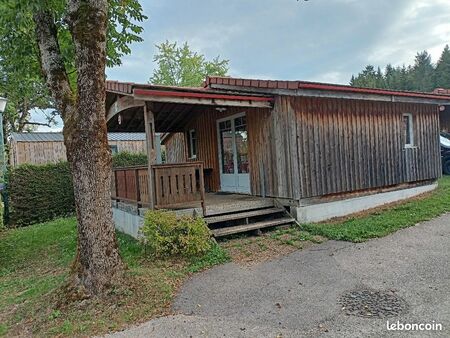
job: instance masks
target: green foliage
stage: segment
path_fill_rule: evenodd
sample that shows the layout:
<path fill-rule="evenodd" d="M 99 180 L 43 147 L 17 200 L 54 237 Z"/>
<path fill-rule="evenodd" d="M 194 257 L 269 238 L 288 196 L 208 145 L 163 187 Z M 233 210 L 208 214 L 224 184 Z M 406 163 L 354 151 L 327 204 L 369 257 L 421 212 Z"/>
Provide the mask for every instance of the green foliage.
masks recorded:
<path fill-rule="evenodd" d="M 34 125 L 28 123 L 30 119 L 29 109 L 38 108 L 46 118 L 49 124 L 53 124 L 56 111 L 49 112 L 42 109 L 56 107 L 49 94 L 41 74 L 38 49 L 36 42 L 33 14 L 36 10 L 48 9 L 53 13 L 58 34 L 59 45 L 69 79 L 74 88 L 76 84 L 75 51 L 68 25 L 65 19 L 67 12 L 67 0 L 40 1 L 36 0 L 1 0 L 0 6 L 0 95 L 9 98 L 9 106 L 5 116 L 5 123 L 6 131 L 21 131 L 29 129 Z M 143 28 L 138 24 L 147 18 L 142 12 L 142 8 L 138 0 L 109 0 L 109 9 L 107 37 L 107 66 L 112 67 L 121 64 L 121 57 L 131 53 L 129 45 L 133 43 L 142 41 L 141 35 Z"/>
<path fill-rule="evenodd" d="M 374 66 L 369 65 L 361 72 L 356 76 L 351 76 L 350 85 L 358 87 L 375 88 L 429 92 L 433 91 L 436 87 L 450 88 L 450 49 L 448 45 L 444 48 L 441 56 L 436 65 L 432 64 L 431 56 L 425 51 L 416 54 L 414 65 L 410 66 L 394 67 L 390 64 L 386 66 L 384 72 L 379 68 L 376 71 Z"/>
<path fill-rule="evenodd" d="M 437 87 L 442 88 L 450 88 L 450 49 L 449 45 L 446 45 L 439 60 L 438 61 L 436 68 L 436 83 Z"/>
<path fill-rule="evenodd" d="M 62 162 L 57 164 L 35 165 L 22 165 L 12 169 L 10 173 L 8 190 L 9 192 L 11 219 L 11 225 L 20 226 L 32 224 L 71 214 L 74 212 L 74 198 L 71 173 L 67 162 Z"/>
<path fill-rule="evenodd" d="M 15 168 L 11 169 L 8 188 L 11 214 L 11 224 L 15 226 L 23 226 L 53 219 L 74 213 L 74 198 L 71 173 L 67 162 L 61 162 L 56 164 L 36 165 L 22 165 Z M 113 167 L 119 167 L 147 165 L 147 155 L 140 153 L 134 153 L 122 152 L 112 156 Z"/>
<path fill-rule="evenodd" d="M 400 229 L 408 227 L 424 221 L 429 220 L 444 213 L 450 212 L 450 177 L 443 177 L 439 182 L 439 187 L 429 196 L 422 199 L 412 200 L 384 210 L 373 212 L 366 216 L 355 218 L 351 218 L 342 222 L 317 224 L 305 224 L 301 226 L 311 233 L 317 235 L 321 235 L 331 239 L 355 242 L 362 242 L 372 238 L 385 236 Z"/>
<path fill-rule="evenodd" d="M 189 273 L 193 273 L 198 272 L 204 270 L 209 267 L 225 263 L 231 260 L 229 255 L 220 245 L 216 243 L 212 243 L 210 250 L 206 252 L 203 256 L 195 257 L 191 258 L 190 264 L 188 266 L 186 270 Z"/>
<path fill-rule="evenodd" d="M 211 247 L 211 241 L 208 227 L 202 218 L 182 217 L 178 219 L 175 213 L 163 210 L 149 210 L 146 214 L 144 220 L 144 224 L 141 230 L 142 237 L 142 243 L 146 251 L 150 254 L 157 257 L 172 256 L 179 256 L 191 257 L 206 253 Z"/>
<path fill-rule="evenodd" d="M 187 87 L 196 87 L 201 86 L 206 76 L 210 75 L 223 76 L 228 72 L 228 68 L 229 60 L 221 60 L 219 56 L 210 61 L 206 60 L 205 56 L 191 50 L 186 41 L 180 48 L 175 41 L 174 43 L 167 41 L 156 46 L 158 50 L 158 54 L 154 57 L 154 61 L 158 64 L 149 82 L 154 84 L 180 86 Z"/>
<path fill-rule="evenodd" d="M 137 153 L 121 152 L 112 156 L 112 164 L 113 168 L 115 168 L 133 166 L 147 165 L 148 164 L 147 155 L 143 153 Z"/>
<path fill-rule="evenodd" d="M 211 245 L 211 249 L 202 256 L 181 260 L 177 257 L 172 260 L 147 259 L 143 257 L 141 244 L 131 237 L 119 232 L 117 238 L 121 256 L 128 267 L 126 289 L 117 300 L 117 293 L 111 293 L 105 303 L 95 299 L 92 304 L 84 304 L 81 311 L 78 302 L 72 307 L 58 307 L 52 295 L 63 287 L 70 265 L 76 254 L 77 239 L 76 220 L 74 216 L 21 228 L 9 229 L 0 233 L 0 319 L 0 335 L 19 336 L 25 332 L 37 337 L 64 336 L 100 336 L 152 318 L 165 313 L 175 293 L 174 286 L 179 284 L 189 273 L 202 270 L 210 266 L 228 261 L 228 255 L 216 244 Z"/>
<path fill-rule="evenodd" d="M 415 63 L 411 70 L 411 78 L 415 88 L 414 89 L 419 91 L 426 92 L 431 92 L 436 88 L 435 71 L 434 65 L 432 64 L 431 57 L 426 51 L 416 54 Z"/>

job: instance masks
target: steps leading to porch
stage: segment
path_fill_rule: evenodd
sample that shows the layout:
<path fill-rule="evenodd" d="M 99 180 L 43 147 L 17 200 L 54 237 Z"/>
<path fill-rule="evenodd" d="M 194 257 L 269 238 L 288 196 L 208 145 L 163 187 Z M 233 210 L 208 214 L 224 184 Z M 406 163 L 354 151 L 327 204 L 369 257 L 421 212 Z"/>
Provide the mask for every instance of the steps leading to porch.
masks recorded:
<path fill-rule="evenodd" d="M 288 214 L 284 208 L 274 206 L 273 201 L 263 206 L 259 205 L 257 209 L 241 208 L 240 210 L 234 211 L 227 210 L 222 213 L 215 213 L 214 215 L 206 216 L 205 219 L 214 237 L 221 237 L 234 234 L 257 230 L 270 227 L 295 223 L 295 220 Z"/>
<path fill-rule="evenodd" d="M 214 237 L 221 237 L 229 235 L 234 234 L 250 231 L 271 227 L 283 225 L 291 224 L 295 221 L 290 217 L 284 217 L 272 220 L 264 221 L 236 226 L 231 226 L 212 230 Z"/>

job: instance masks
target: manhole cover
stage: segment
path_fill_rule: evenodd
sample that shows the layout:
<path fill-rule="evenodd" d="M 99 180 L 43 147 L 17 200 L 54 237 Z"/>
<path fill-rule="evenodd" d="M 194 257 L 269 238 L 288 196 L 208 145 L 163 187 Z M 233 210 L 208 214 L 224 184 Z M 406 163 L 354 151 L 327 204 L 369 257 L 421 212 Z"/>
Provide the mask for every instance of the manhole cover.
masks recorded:
<path fill-rule="evenodd" d="M 340 297 L 338 302 L 342 306 L 342 310 L 348 315 L 370 318 L 379 318 L 394 317 L 407 311 L 408 305 L 403 299 L 388 291 L 379 291 L 367 289 L 360 289 L 346 292 Z"/>

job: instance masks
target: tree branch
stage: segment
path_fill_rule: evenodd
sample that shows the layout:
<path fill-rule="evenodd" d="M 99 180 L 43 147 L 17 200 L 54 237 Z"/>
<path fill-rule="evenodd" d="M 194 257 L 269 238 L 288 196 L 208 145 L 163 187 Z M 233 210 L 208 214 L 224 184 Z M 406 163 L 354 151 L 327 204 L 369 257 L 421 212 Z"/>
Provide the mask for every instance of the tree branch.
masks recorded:
<path fill-rule="evenodd" d="M 75 104 L 74 94 L 71 88 L 60 49 L 57 37 L 57 29 L 51 12 L 47 10 L 38 10 L 33 16 L 38 47 L 39 47 L 41 66 L 45 80 L 55 100 L 56 105 L 64 120 L 68 112 L 68 108 Z"/>
<path fill-rule="evenodd" d="M 52 126 L 48 123 L 34 122 L 30 121 L 26 121 L 25 123 L 24 121 L 24 125 L 30 125 L 45 126 L 50 127 Z"/>

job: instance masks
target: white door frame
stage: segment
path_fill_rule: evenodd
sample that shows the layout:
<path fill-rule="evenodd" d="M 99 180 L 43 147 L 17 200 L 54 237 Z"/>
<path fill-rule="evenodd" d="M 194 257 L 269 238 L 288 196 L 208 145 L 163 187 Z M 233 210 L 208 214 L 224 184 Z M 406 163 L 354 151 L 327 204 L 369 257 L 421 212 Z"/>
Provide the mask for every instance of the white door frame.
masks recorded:
<path fill-rule="evenodd" d="M 234 119 L 241 117 L 246 116 L 245 112 L 235 114 L 217 120 L 216 125 L 218 145 L 219 165 L 220 189 L 221 191 L 242 193 L 245 194 L 250 194 L 250 184 L 248 184 L 248 189 L 239 189 L 239 175 L 248 175 L 248 183 L 250 179 L 250 173 L 244 174 L 238 174 L 237 155 L 237 151 L 235 129 L 235 124 Z M 223 180 L 222 175 L 228 175 L 222 172 L 223 169 L 222 156 L 220 126 L 218 125 L 222 122 L 231 120 L 231 129 L 233 133 L 233 142 L 232 140 L 233 148 L 234 170 L 235 181 L 235 185 L 233 190 L 224 190 L 222 184 Z M 247 123 L 246 125 L 247 129 L 248 127 Z"/>

